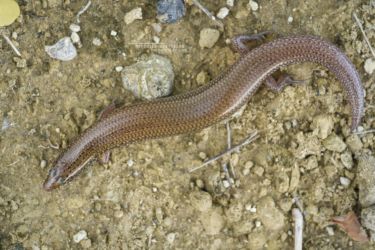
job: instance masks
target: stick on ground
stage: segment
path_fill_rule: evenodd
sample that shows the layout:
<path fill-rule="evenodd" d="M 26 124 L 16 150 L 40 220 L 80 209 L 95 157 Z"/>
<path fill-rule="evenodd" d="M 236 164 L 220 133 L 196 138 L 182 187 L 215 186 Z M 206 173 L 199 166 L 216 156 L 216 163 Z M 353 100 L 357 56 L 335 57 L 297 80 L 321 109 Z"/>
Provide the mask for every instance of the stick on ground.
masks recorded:
<path fill-rule="evenodd" d="M 301 212 L 298 208 L 293 208 L 292 210 L 292 214 L 295 225 L 294 226 L 294 249 L 297 250 L 302 250 L 303 242 L 303 226 L 304 222 L 303 220 L 303 216 Z"/>

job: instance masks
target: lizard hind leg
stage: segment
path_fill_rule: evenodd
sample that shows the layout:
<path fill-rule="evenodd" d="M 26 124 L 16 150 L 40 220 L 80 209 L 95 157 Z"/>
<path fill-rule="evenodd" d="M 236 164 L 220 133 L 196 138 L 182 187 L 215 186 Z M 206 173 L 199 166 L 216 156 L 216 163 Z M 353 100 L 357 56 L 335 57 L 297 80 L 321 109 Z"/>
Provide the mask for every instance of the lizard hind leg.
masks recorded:
<path fill-rule="evenodd" d="M 241 54 L 241 56 L 244 55 L 250 51 L 251 49 L 250 47 L 246 45 L 247 42 L 254 41 L 261 41 L 265 39 L 265 36 L 271 33 L 270 31 L 265 31 L 257 34 L 247 35 L 238 35 L 236 36 L 231 39 L 232 49 L 236 52 Z"/>

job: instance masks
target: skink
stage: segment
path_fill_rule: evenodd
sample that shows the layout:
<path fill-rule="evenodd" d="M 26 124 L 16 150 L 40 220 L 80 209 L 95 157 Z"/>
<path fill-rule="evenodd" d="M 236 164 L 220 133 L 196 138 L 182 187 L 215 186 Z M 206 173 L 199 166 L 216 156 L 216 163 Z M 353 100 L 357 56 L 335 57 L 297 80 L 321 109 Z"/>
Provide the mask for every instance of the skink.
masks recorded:
<path fill-rule="evenodd" d="M 364 101 L 364 92 L 360 78 L 355 68 L 345 54 L 332 44 L 320 38 L 312 36 L 290 36 L 272 41 L 245 53 L 238 61 L 219 76 L 204 86 L 183 94 L 141 103 L 116 109 L 102 117 L 93 125 L 72 142 L 65 152 L 57 159 L 43 186 L 45 190 L 53 190 L 73 178 L 91 159 L 97 158 L 114 147 L 147 139 L 169 136 L 196 131 L 209 126 L 230 116 L 248 101 L 266 79 L 280 67 L 303 62 L 310 62 L 317 63 L 326 67 L 333 73 L 342 85 L 351 106 L 352 118 L 351 125 L 352 131 L 359 125 L 363 111 Z"/>

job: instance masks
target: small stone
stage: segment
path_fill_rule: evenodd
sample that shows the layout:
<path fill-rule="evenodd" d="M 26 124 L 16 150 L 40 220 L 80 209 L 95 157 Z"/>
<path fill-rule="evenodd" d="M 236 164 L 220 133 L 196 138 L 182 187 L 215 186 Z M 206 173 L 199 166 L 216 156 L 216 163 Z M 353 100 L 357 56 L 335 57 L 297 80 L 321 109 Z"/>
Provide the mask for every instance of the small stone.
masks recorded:
<path fill-rule="evenodd" d="M 358 152 L 363 148 L 363 144 L 357 134 L 352 134 L 346 138 L 346 143 L 348 146 L 348 147 L 353 153 L 357 153 Z"/>
<path fill-rule="evenodd" d="M 224 180 L 223 179 L 223 184 L 224 188 L 229 188 L 231 186 L 229 182 L 230 181 Z"/>
<path fill-rule="evenodd" d="M 92 41 L 93 45 L 97 46 L 101 46 L 102 44 L 102 42 L 99 38 L 95 37 L 95 39 L 94 37 Z"/>
<path fill-rule="evenodd" d="M 248 204 L 245 206 L 245 210 L 251 212 L 252 213 L 256 213 L 257 209 L 255 205 Z"/>
<path fill-rule="evenodd" d="M 348 170 L 352 169 L 353 165 L 353 160 L 352 156 L 350 152 L 346 151 L 347 152 L 342 153 L 340 156 L 341 161 L 345 168 L 350 169 Z"/>
<path fill-rule="evenodd" d="M 227 7 L 224 7 L 220 8 L 220 9 L 216 16 L 220 19 L 224 19 L 229 13 L 229 9 Z"/>
<path fill-rule="evenodd" d="M 77 32 L 75 33 L 80 32 L 81 29 L 79 25 L 75 24 L 71 24 L 69 27 L 69 29 L 73 32 Z"/>
<path fill-rule="evenodd" d="M 209 28 L 201 29 L 199 41 L 199 46 L 202 48 L 212 48 L 218 40 L 220 35 L 220 33 L 218 30 Z"/>
<path fill-rule="evenodd" d="M 78 34 L 79 33 L 73 32 L 72 32 L 70 37 L 73 43 L 78 44 L 80 44 L 80 38 Z"/>
<path fill-rule="evenodd" d="M 229 7 L 233 7 L 234 5 L 234 0 L 227 0 L 226 3 L 227 6 Z"/>
<path fill-rule="evenodd" d="M 181 19 L 185 14 L 186 10 L 185 9 L 185 4 L 184 0 L 158 0 L 157 3 L 157 18 L 160 22 L 165 23 L 174 23 Z"/>
<path fill-rule="evenodd" d="M 190 200 L 193 207 L 199 211 L 204 212 L 209 210 L 212 206 L 212 198 L 210 194 L 206 192 L 202 191 L 195 191 L 190 194 Z"/>
<path fill-rule="evenodd" d="M 77 56 L 77 52 L 75 47 L 74 46 L 70 37 L 65 37 L 61 39 L 58 42 L 53 45 L 49 46 L 45 46 L 45 50 L 50 57 L 63 61 L 68 61 L 73 59 Z"/>
<path fill-rule="evenodd" d="M 113 30 L 111 30 L 110 35 L 114 37 L 117 36 L 117 32 Z"/>
<path fill-rule="evenodd" d="M 289 16 L 287 20 L 289 22 L 287 23 L 292 23 L 294 19 L 293 18 L 292 16 Z"/>
<path fill-rule="evenodd" d="M 371 58 L 369 58 L 365 61 L 364 68 L 366 72 L 366 73 L 371 74 L 372 74 L 375 69 L 375 60 Z"/>
<path fill-rule="evenodd" d="M 204 183 L 201 179 L 197 179 L 196 182 L 196 186 L 201 189 L 204 188 Z"/>
<path fill-rule="evenodd" d="M 47 165 L 47 161 L 45 160 L 41 160 L 40 165 L 40 166 L 43 170 Z"/>
<path fill-rule="evenodd" d="M 329 236 L 334 236 L 334 229 L 331 227 L 326 227 L 326 230 Z"/>
<path fill-rule="evenodd" d="M 124 68 L 121 74 L 124 88 L 132 92 L 135 96 L 139 98 L 152 99 L 169 95 L 172 91 L 173 86 L 174 74 L 172 65 L 169 59 L 155 54 L 152 54 L 143 60 L 139 62 Z"/>
<path fill-rule="evenodd" d="M 199 157 L 201 160 L 205 160 L 207 157 L 206 153 L 202 152 L 199 152 Z"/>
<path fill-rule="evenodd" d="M 154 43 L 158 44 L 159 42 L 160 44 L 160 38 L 157 36 L 153 36 L 153 39 Z"/>
<path fill-rule="evenodd" d="M 324 147 L 331 151 L 337 152 L 341 152 L 345 150 L 346 149 L 346 145 L 340 137 L 333 133 L 332 134 L 327 137 L 327 138 L 323 140 L 323 143 Z"/>
<path fill-rule="evenodd" d="M 372 207 L 362 208 L 361 213 L 361 222 L 362 226 L 363 226 L 370 230 L 375 231 L 375 206 L 370 206 Z"/>
<path fill-rule="evenodd" d="M 201 214 L 200 219 L 202 223 L 202 225 L 205 230 L 207 235 L 215 235 L 220 233 L 220 232 L 223 228 L 225 224 L 225 221 L 223 217 L 222 210 L 221 208 L 217 207 L 216 207 L 206 212 Z"/>
<path fill-rule="evenodd" d="M 162 30 L 162 25 L 161 27 L 160 23 L 152 23 L 151 25 L 153 29 L 156 33 L 160 33 Z"/>
<path fill-rule="evenodd" d="M 123 67 L 121 66 L 116 66 L 115 69 L 116 72 L 121 72 L 123 69 Z"/>
<path fill-rule="evenodd" d="M 16 67 L 19 68 L 25 68 L 27 65 L 26 59 L 17 57 L 14 57 L 13 59 L 15 63 L 16 61 Z"/>
<path fill-rule="evenodd" d="M 255 225 L 257 228 L 261 226 L 262 225 L 260 221 L 256 220 L 258 221 L 255 221 Z"/>
<path fill-rule="evenodd" d="M 87 249 L 91 248 L 91 240 L 89 239 L 85 239 L 81 241 L 80 244 L 81 245 L 83 249 Z"/>
<path fill-rule="evenodd" d="M 75 243 L 79 243 L 81 241 L 85 239 L 87 239 L 87 232 L 85 230 L 81 230 L 73 236 L 73 240 Z"/>
<path fill-rule="evenodd" d="M 122 218 L 124 214 L 125 213 L 121 210 L 118 210 L 114 212 L 114 217 L 117 218 Z"/>
<path fill-rule="evenodd" d="M 174 233 L 170 233 L 168 234 L 167 234 L 166 238 L 169 244 L 172 244 L 174 241 L 176 237 L 176 234 Z"/>
<path fill-rule="evenodd" d="M 124 19 L 124 20 L 127 25 L 130 24 L 136 20 L 142 20 L 142 9 L 139 7 L 132 10 L 125 14 Z"/>
<path fill-rule="evenodd" d="M 326 139 L 331 133 L 334 127 L 334 121 L 332 117 L 327 115 L 318 115 L 313 118 L 312 126 L 314 130 L 314 135 L 316 135 L 321 139 Z"/>
<path fill-rule="evenodd" d="M 268 230 L 275 231 L 281 230 L 284 226 L 285 222 L 285 217 L 283 213 L 277 208 L 276 208 L 274 200 L 269 196 L 266 196 L 259 201 L 258 206 L 257 212 L 259 216 L 259 217 L 263 224 Z"/>
<path fill-rule="evenodd" d="M 351 182 L 350 179 L 349 179 L 345 177 L 340 177 L 340 182 L 342 186 L 347 187 L 349 186 Z"/>
<path fill-rule="evenodd" d="M 248 8 L 253 11 L 257 11 L 259 8 L 259 7 L 258 3 L 252 0 L 250 0 L 248 4 Z"/>
<path fill-rule="evenodd" d="M 197 75 L 196 80 L 198 84 L 198 85 L 202 85 L 206 83 L 207 81 L 207 73 L 204 71 L 200 71 Z"/>
<path fill-rule="evenodd" d="M 259 166 L 255 166 L 254 169 L 254 173 L 260 177 L 263 176 L 264 172 L 264 168 Z"/>
<path fill-rule="evenodd" d="M 134 161 L 131 159 L 130 158 L 127 162 L 128 167 L 132 167 L 134 165 Z"/>

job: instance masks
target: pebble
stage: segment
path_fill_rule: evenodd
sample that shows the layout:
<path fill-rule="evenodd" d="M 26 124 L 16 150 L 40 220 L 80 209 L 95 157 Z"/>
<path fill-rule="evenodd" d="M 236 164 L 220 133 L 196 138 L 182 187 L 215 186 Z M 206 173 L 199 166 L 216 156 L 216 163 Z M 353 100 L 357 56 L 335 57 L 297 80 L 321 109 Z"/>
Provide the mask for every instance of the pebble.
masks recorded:
<path fill-rule="evenodd" d="M 165 23 L 172 23 L 176 22 L 182 18 L 185 14 L 186 11 L 185 8 L 184 0 L 158 0 L 157 5 L 157 18 L 160 22 Z"/>
<path fill-rule="evenodd" d="M 207 81 L 207 77 L 208 79 L 207 73 L 205 71 L 201 71 L 197 74 L 196 78 L 196 82 L 197 80 L 198 85 L 202 85 L 206 83 Z"/>
<path fill-rule="evenodd" d="M 220 232 L 223 228 L 225 224 L 225 221 L 223 217 L 222 209 L 218 207 L 216 207 L 206 212 L 201 214 L 200 219 L 202 223 L 202 225 L 205 230 L 207 235 L 215 235 L 220 233 Z"/>
<path fill-rule="evenodd" d="M 162 30 L 162 25 L 161 27 L 160 23 L 152 23 L 151 25 L 153 29 L 156 33 L 160 33 Z"/>
<path fill-rule="evenodd" d="M 190 194 L 190 200 L 193 207 L 199 211 L 204 212 L 210 210 L 212 206 L 212 199 L 211 195 L 207 192 L 201 191 L 195 191 Z"/>
<path fill-rule="evenodd" d="M 326 230 L 329 236 L 334 236 L 334 229 L 331 227 L 326 227 Z"/>
<path fill-rule="evenodd" d="M 76 33 L 81 31 L 81 29 L 79 25 L 75 24 L 71 24 L 69 27 L 69 28 L 72 32 L 76 32 Z"/>
<path fill-rule="evenodd" d="M 124 214 L 125 213 L 121 210 L 118 210 L 114 212 L 114 217 L 118 218 L 122 218 Z"/>
<path fill-rule="evenodd" d="M 227 0 L 226 3 L 227 6 L 229 7 L 233 7 L 234 5 L 234 0 Z"/>
<path fill-rule="evenodd" d="M 342 152 L 346 149 L 346 145 L 340 137 L 333 133 L 327 137 L 327 138 L 323 140 L 323 143 L 324 147 L 331 151 L 338 152 Z"/>
<path fill-rule="evenodd" d="M 45 160 L 41 160 L 40 162 L 40 166 L 43 170 L 47 165 L 47 161 Z"/>
<path fill-rule="evenodd" d="M 196 182 L 196 186 L 201 189 L 204 188 L 204 183 L 201 179 L 197 179 Z"/>
<path fill-rule="evenodd" d="M 76 44 L 81 45 L 80 37 L 79 37 L 78 33 L 74 32 L 72 32 L 70 37 L 73 43 Z"/>
<path fill-rule="evenodd" d="M 277 208 L 276 208 L 274 200 L 269 196 L 266 196 L 260 200 L 257 207 L 258 207 L 257 212 L 261 221 L 266 229 L 273 231 L 281 230 L 284 226 L 285 222 L 285 218 L 283 213 Z"/>
<path fill-rule="evenodd" d="M 256 213 L 257 209 L 255 205 L 249 204 L 248 203 L 245 207 L 245 210 L 251 212 L 252 213 Z"/>
<path fill-rule="evenodd" d="M 293 18 L 292 16 L 289 16 L 287 20 L 289 22 L 287 23 L 292 23 L 294 19 Z"/>
<path fill-rule="evenodd" d="M 80 244 L 81 245 L 83 249 L 87 249 L 91 248 L 91 246 L 92 244 L 90 239 L 85 239 L 81 241 Z"/>
<path fill-rule="evenodd" d="M 363 144 L 359 137 L 357 135 L 353 134 L 352 134 L 346 138 L 346 143 L 348 147 L 353 153 L 357 153 L 358 152 L 363 148 Z"/>
<path fill-rule="evenodd" d="M 350 152 L 347 151 L 345 152 L 340 155 L 340 159 L 345 168 L 350 169 L 348 170 L 352 169 L 353 165 L 353 160 L 352 156 Z"/>
<path fill-rule="evenodd" d="M 169 244 L 172 244 L 174 241 L 176 237 L 176 233 L 168 233 L 166 237 L 167 240 Z"/>
<path fill-rule="evenodd" d="M 125 14 L 124 19 L 124 20 L 127 25 L 130 24 L 136 20 L 142 20 L 142 10 L 139 6 L 138 8 L 134 8 L 134 9 Z"/>
<path fill-rule="evenodd" d="M 365 61 L 364 66 L 364 68 L 366 72 L 366 73 L 371 74 L 374 72 L 375 68 L 375 60 L 371 58 L 369 58 Z"/>
<path fill-rule="evenodd" d="M 116 66 L 115 69 L 116 72 L 121 72 L 123 70 L 123 66 Z"/>
<path fill-rule="evenodd" d="M 26 59 L 17 57 L 14 57 L 13 59 L 16 64 L 16 67 L 19 68 L 25 68 L 27 65 Z"/>
<path fill-rule="evenodd" d="M 209 28 L 205 28 L 200 31 L 199 46 L 202 48 L 212 48 L 218 40 L 220 35 L 220 33 L 218 30 Z"/>
<path fill-rule="evenodd" d="M 322 139 L 326 139 L 331 133 L 334 127 L 334 121 L 332 117 L 327 115 L 318 115 L 313 118 L 312 127 L 314 130 L 314 135 L 318 136 L 318 138 Z"/>
<path fill-rule="evenodd" d="M 257 227 L 257 228 L 261 226 L 263 224 L 261 222 L 257 220 L 256 222 L 255 220 L 255 227 Z"/>
<path fill-rule="evenodd" d="M 131 159 L 130 158 L 127 162 L 128 167 L 132 167 L 134 165 L 134 161 Z"/>
<path fill-rule="evenodd" d="M 102 44 L 102 42 L 99 38 L 95 37 L 94 39 L 93 37 L 92 44 L 96 46 L 101 46 Z"/>
<path fill-rule="evenodd" d="M 85 239 L 87 239 L 87 232 L 85 230 L 81 230 L 73 236 L 73 240 L 75 243 L 79 243 L 81 241 Z"/>
<path fill-rule="evenodd" d="M 224 19 L 229 13 L 229 9 L 226 7 L 221 7 L 216 16 L 220 19 Z"/>
<path fill-rule="evenodd" d="M 249 9 L 253 11 L 257 11 L 259 8 L 259 7 L 258 3 L 252 0 L 250 0 L 248 4 Z"/>
<path fill-rule="evenodd" d="M 231 186 L 229 181 L 225 180 L 223 180 L 223 184 L 224 188 L 229 188 Z"/>
<path fill-rule="evenodd" d="M 201 160 L 205 160 L 207 157 L 206 153 L 204 152 L 199 152 L 199 154 L 198 155 Z"/>
<path fill-rule="evenodd" d="M 172 65 L 169 59 L 155 54 L 151 54 L 150 56 L 139 62 L 124 68 L 121 74 L 124 88 L 132 92 L 135 96 L 139 98 L 152 99 L 169 95 L 172 91 L 174 78 L 174 74 Z"/>
<path fill-rule="evenodd" d="M 160 38 L 157 36 L 153 36 L 153 39 L 154 43 L 158 44 L 159 42 L 160 44 Z"/>
<path fill-rule="evenodd" d="M 264 172 L 264 168 L 259 166 L 255 166 L 254 169 L 254 173 L 260 177 L 263 176 Z"/>
<path fill-rule="evenodd" d="M 375 175 L 373 174 L 375 171 L 375 157 L 373 156 L 364 155 L 359 157 L 358 164 L 358 172 L 357 174 L 359 190 L 359 201 L 363 208 L 364 207 L 368 207 L 372 205 L 375 205 Z"/>
<path fill-rule="evenodd" d="M 117 36 L 117 32 L 113 30 L 111 30 L 110 35 L 114 37 Z"/>
<path fill-rule="evenodd" d="M 69 61 L 73 59 L 77 56 L 77 52 L 75 47 L 74 46 L 70 37 L 65 37 L 61 39 L 58 42 L 53 45 L 49 46 L 45 46 L 45 50 L 50 57 L 63 61 Z"/>
<path fill-rule="evenodd" d="M 350 179 L 349 179 L 345 177 L 340 177 L 340 182 L 342 186 L 347 187 L 349 186 L 351 182 Z"/>

